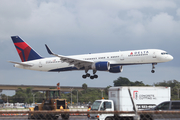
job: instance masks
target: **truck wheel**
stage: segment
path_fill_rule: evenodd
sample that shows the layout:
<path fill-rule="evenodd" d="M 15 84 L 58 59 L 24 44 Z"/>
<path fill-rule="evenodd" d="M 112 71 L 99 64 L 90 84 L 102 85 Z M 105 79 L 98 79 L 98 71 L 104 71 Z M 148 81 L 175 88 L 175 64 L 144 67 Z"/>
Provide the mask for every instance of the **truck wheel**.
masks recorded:
<path fill-rule="evenodd" d="M 106 120 L 113 120 L 113 118 L 108 117 L 106 118 L 104 119 Z"/>
<path fill-rule="evenodd" d="M 153 117 L 150 115 L 145 115 L 141 114 L 140 116 L 140 120 L 153 120 Z"/>
<path fill-rule="evenodd" d="M 62 119 L 69 119 L 69 114 L 61 114 Z"/>
<path fill-rule="evenodd" d="M 33 118 L 30 113 L 28 116 L 28 119 L 33 119 Z"/>
<path fill-rule="evenodd" d="M 39 107 L 37 106 L 35 106 L 34 111 L 37 110 L 39 110 Z"/>
<path fill-rule="evenodd" d="M 55 120 L 59 118 L 59 116 L 54 116 L 53 119 L 55 119 Z"/>
<path fill-rule="evenodd" d="M 35 119 L 40 119 L 40 114 L 34 114 L 33 117 Z"/>

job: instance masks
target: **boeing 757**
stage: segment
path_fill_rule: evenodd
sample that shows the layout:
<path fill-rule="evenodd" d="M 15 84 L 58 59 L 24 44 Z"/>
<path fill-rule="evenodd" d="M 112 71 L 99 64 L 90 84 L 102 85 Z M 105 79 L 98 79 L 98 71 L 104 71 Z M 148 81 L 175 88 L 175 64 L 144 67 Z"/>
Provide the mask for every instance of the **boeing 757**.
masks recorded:
<path fill-rule="evenodd" d="M 88 54 L 79 55 L 67 56 L 60 55 L 53 53 L 47 45 L 45 45 L 46 48 L 49 54 L 55 56 L 46 58 L 41 56 L 34 50 L 25 42 L 18 36 L 11 36 L 12 40 L 19 55 L 22 62 L 18 62 L 8 61 L 15 64 L 14 66 L 18 68 L 33 70 L 39 71 L 58 72 L 66 71 L 81 70 L 85 70 L 85 74 L 81 76 L 84 78 L 90 77 L 90 79 L 98 78 L 97 71 L 106 71 L 112 73 L 119 73 L 123 71 L 123 66 L 129 65 L 148 64 L 152 64 L 152 68 L 151 72 L 154 73 L 155 71 L 155 66 L 157 63 L 161 63 L 166 62 L 173 60 L 173 57 L 165 51 L 164 50 L 156 49 L 150 49 L 134 50 L 126 51 L 108 52 L 104 53 Z M 93 76 L 88 73 L 89 69 L 93 71 Z"/>

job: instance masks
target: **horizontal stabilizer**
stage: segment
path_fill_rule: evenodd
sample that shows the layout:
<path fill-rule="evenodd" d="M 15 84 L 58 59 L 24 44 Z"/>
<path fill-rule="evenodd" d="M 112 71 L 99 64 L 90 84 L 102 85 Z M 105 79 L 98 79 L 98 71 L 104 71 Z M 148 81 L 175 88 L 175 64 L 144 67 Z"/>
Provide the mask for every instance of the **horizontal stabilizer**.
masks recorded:
<path fill-rule="evenodd" d="M 29 67 L 34 66 L 32 64 L 22 63 L 23 62 L 19 63 L 19 62 L 8 61 L 8 62 L 21 65 L 24 66 Z"/>

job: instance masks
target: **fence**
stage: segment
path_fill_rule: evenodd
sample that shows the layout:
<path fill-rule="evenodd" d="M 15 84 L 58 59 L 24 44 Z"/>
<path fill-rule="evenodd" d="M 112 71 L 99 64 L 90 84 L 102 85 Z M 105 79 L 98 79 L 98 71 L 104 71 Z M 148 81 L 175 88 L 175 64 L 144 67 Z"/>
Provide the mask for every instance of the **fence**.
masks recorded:
<path fill-rule="evenodd" d="M 17 120 L 21 119 L 25 120 L 29 118 L 30 119 L 53 119 L 64 120 L 61 118 L 69 118 L 69 120 L 88 120 L 90 119 L 86 116 L 89 114 L 92 115 L 92 114 L 96 115 L 99 114 L 103 115 L 104 114 L 113 114 L 115 115 L 114 120 L 134 120 L 132 119 L 134 118 L 128 115 L 134 115 L 135 115 L 134 111 L 62 111 L 48 111 L 42 110 L 44 111 L 0 111 L 0 118 L 1 120 L 4 119 Z M 179 120 L 180 118 L 180 111 L 138 111 L 137 114 L 138 115 L 140 119 L 138 120 L 165 120 L 163 119 L 170 120 Z M 120 119 L 119 115 L 121 115 L 127 116 L 125 117 L 121 117 Z M 105 120 L 113 120 L 109 116 L 109 118 Z"/>

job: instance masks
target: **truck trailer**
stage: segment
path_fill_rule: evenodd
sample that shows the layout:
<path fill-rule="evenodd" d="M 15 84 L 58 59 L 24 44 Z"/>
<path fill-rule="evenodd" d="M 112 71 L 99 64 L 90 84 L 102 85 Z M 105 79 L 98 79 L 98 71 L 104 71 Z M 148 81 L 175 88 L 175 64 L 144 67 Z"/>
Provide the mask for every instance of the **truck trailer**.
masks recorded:
<path fill-rule="evenodd" d="M 93 110 L 100 111 L 134 111 L 134 113 L 130 114 L 90 114 L 87 116 L 91 119 L 106 120 L 112 120 L 116 118 L 120 119 L 121 118 L 125 118 L 132 119 L 132 120 L 136 117 L 137 117 L 135 113 L 137 110 L 141 110 L 155 107 L 155 106 L 164 101 L 169 101 L 171 96 L 170 89 L 170 87 L 144 87 L 138 86 L 134 87 L 130 86 L 125 86 L 121 87 L 110 87 L 108 91 L 108 100 L 103 99 L 99 100 L 96 100 L 93 104 L 91 108 L 92 112 Z"/>

